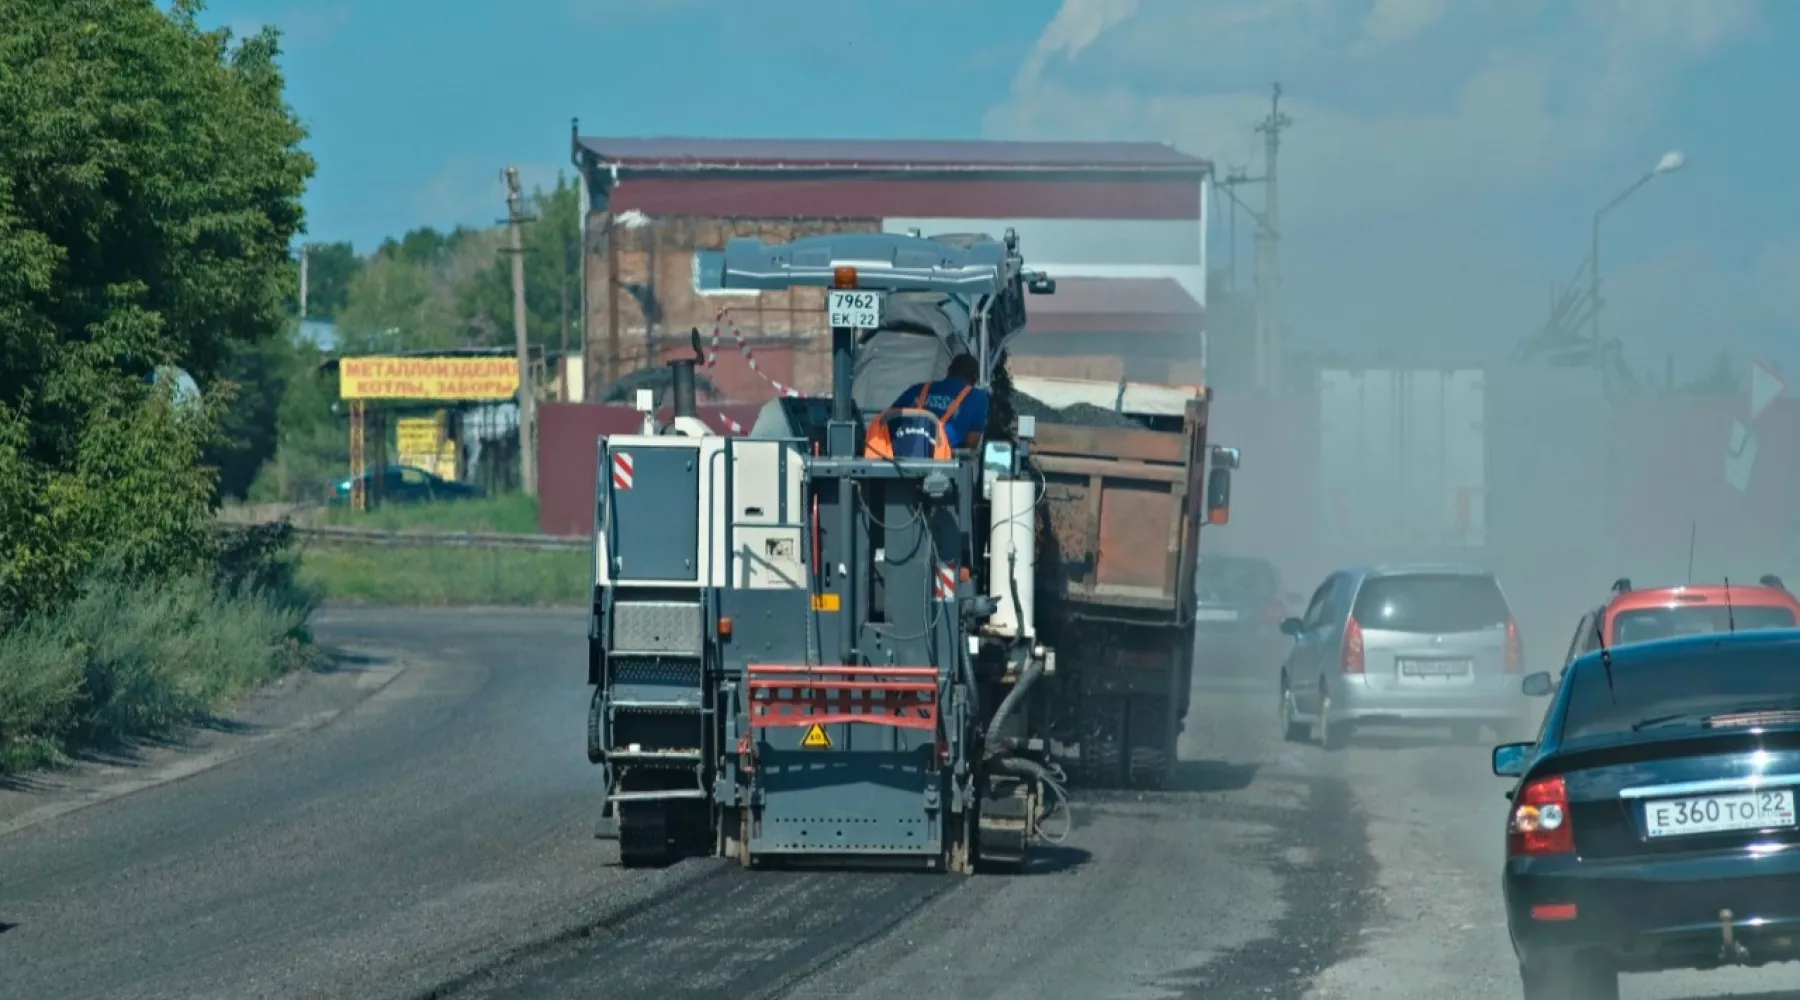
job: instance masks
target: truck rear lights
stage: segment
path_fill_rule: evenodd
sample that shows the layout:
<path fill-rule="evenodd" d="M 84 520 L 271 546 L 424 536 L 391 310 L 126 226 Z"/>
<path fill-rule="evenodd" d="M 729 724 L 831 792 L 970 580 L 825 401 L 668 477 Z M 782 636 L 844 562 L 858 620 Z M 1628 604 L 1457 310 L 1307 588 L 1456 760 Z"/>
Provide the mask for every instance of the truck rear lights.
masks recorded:
<path fill-rule="evenodd" d="M 1351 616 L 1346 623 L 1340 661 L 1341 672 L 1345 674 L 1364 674 L 1365 668 L 1363 629 L 1355 618 Z"/>
<path fill-rule="evenodd" d="M 1512 857 L 1540 856 L 1573 853 L 1574 840 L 1564 777 L 1556 776 L 1531 780 L 1524 786 L 1516 797 L 1508 826 L 1507 843 L 1508 855 Z"/>
<path fill-rule="evenodd" d="M 1521 671 L 1523 663 L 1522 644 L 1516 619 L 1509 618 L 1506 625 L 1504 658 L 1504 665 L 1506 673 L 1517 673 Z"/>

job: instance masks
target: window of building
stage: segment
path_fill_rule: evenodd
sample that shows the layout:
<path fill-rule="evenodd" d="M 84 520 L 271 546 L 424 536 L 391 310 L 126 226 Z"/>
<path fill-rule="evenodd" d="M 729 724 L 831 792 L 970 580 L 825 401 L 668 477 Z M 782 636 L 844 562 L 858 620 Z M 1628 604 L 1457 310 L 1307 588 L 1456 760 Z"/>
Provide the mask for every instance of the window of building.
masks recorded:
<path fill-rule="evenodd" d="M 701 295 L 756 295 L 754 290 L 723 288 L 724 250 L 695 250 L 692 255 L 692 282 L 694 291 Z"/>

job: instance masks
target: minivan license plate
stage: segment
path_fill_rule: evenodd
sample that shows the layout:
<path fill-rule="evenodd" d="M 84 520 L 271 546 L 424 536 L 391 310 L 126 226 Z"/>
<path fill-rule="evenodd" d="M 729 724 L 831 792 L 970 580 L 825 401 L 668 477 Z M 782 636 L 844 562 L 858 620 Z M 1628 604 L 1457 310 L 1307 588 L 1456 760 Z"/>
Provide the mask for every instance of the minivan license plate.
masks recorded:
<path fill-rule="evenodd" d="M 1645 825 L 1648 836 L 1652 838 L 1707 833 L 1796 826 L 1794 794 L 1790 788 L 1698 797 L 1654 800 L 1645 805 Z"/>
<path fill-rule="evenodd" d="M 1469 660 L 1438 660 L 1400 659 L 1398 663 L 1401 673 L 1409 676 L 1428 677 L 1458 677 L 1467 675 L 1472 668 Z"/>

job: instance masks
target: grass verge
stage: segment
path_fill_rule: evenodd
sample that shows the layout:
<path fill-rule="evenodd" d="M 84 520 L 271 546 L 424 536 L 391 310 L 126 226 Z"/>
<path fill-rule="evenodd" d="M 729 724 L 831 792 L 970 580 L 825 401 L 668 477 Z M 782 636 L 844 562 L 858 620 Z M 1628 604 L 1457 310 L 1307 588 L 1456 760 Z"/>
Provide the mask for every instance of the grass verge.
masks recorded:
<path fill-rule="evenodd" d="M 487 532 L 539 534 L 537 499 L 523 494 L 505 494 L 499 496 L 431 503 L 385 505 L 371 511 L 358 513 L 339 507 L 330 508 L 325 515 L 328 524 L 392 531 L 410 530 Z"/>
<path fill-rule="evenodd" d="M 251 589 L 236 593 L 203 576 L 136 585 L 101 576 L 67 606 L 0 635 L 0 775 L 57 763 L 82 750 L 120 745 L 131 739 L 158 735 L 200 720 L 227 701 L 307 661 L 312 654 L 305 628 L 311 602 L 287 594 L 281 600 Z"/>
<path fill-rule="evenodd" d="M 313 542 L 302 552 L 299 577 L 303 584 L 340 603 L 392 606 L 581 606 L 591 585 L 590 554 L 585 551 L 558 551 L 420 547 L 340 546 Z"/>

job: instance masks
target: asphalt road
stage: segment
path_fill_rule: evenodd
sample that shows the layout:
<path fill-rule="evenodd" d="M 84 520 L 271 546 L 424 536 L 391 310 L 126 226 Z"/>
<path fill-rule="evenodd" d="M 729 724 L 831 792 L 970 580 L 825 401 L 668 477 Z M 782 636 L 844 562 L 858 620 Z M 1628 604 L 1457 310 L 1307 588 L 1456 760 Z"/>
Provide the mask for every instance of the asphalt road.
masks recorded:
<path fill-rule="evenodd" d="M 1495 869 L 1504 804 L 1480 749 L 1376 735 L 1340 754 L 1278 740 L 1266 664 L 1215 667 L 1198 678 L 1178 789 L 1158 794 L 1080 795 L 1066 843 L 1042 851 L 1029 872 L 1015 877 L 741 871 L 729 863 L 695 860 L 655 874 L 619 870 L 614 843 L 593 839 L 595 774 L 583 755 L 582 619 L 572 614 L 461 612 L 337 612 L 320 621 L 320 638 L 371 654 L 334 675 L 247 707 L 241 726 L 201 737 L 198 748 L 152 751 L 144 764 L 89 769 L 51 789 L 0 792 L 0 996 L 43 998 L 457 997 L 772 998 L 1143 1000 L 1171 998 L 1516 998 L 1519 991 L 1499 916 Z M 1627 986 L 1635 1000 L 1738 995 L 1770 1000 L 1795 979 L 1793 967 L 1730 976 L 1646 977 Z M 177 779 L 108 799 L 148 774 Z"/>

